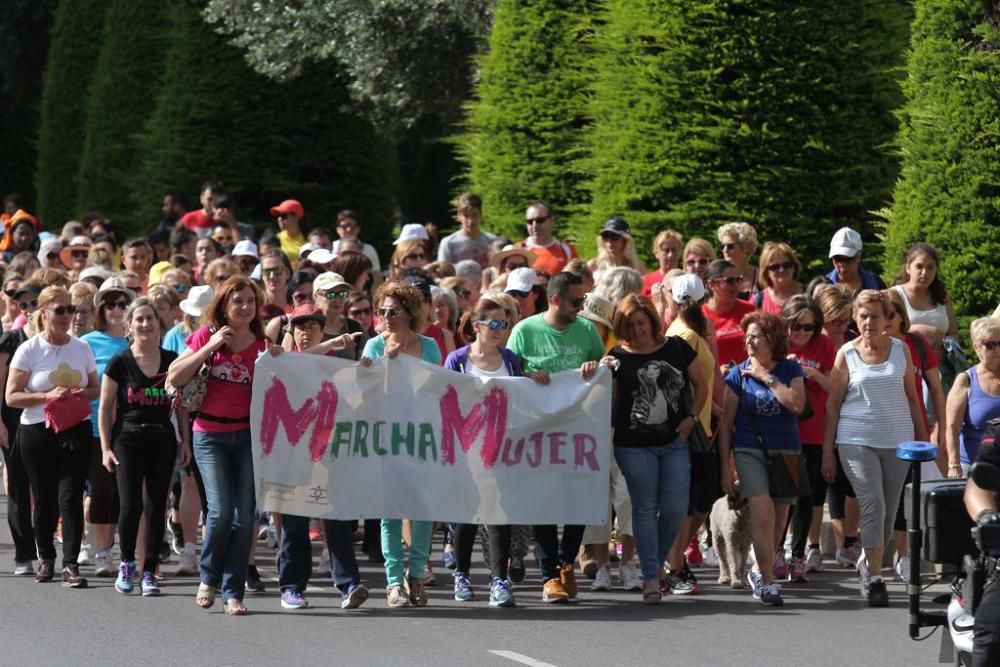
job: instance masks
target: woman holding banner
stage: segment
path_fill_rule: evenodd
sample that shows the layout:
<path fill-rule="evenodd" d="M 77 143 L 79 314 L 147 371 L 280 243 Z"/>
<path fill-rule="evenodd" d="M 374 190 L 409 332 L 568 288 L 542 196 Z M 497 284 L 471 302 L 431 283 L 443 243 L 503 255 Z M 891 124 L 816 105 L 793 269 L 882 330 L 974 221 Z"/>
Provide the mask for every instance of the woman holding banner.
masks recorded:
<path fill-rule="evenodd" d="M 203 316 L 203 326 L 188 337 L 185 349 L 168 369 L 168 383 L 179 388 L 194 379 L 204 364 L 209 366 L 207 385 L 200 411 L 194 422 L 193 454 L 204 481 L 208 510 L 201 562 L 200 583 L 196 597 L 197 606 L 207 609 L 213 606 L 217 587 L 221 584 L 226 614 L 244 616 L 248 612 L 242 601 L 251 545 L 254 535 L 255 493 L 249 421 L 252 383 L 256 359 L 265 349 L 279 355 L 283 348 L 268 345 L 259 314 L 262 301 L 255 284 L 242 275 L 234 275 L 218 287 L 214 300 Z"/>
<path fill-rule="evenodd" d="M 378 313 L 383 329 L 381 334 L 368 340 L 362 353 L 361 364 L 369 367 L 373 361 L 384 356 L 391 359 L 400 354 L 406 354 L 439 366 L 442 360 L 437 343 L 433 339 L 416 333 L 422 329 L 424 308 L 422 294 L 416 288 L 391 282 L 382 285 L 376 299 L 379 305 Z M 403 568 L 402 519 L 383 519 L 381 523 L 381 539 L 387 579 L 387 602 L 390 607 L 426 606 L 427 600 L 420 578 L 425 569 L 429 554 L 433 521 L 411 521 L 410 562 L 408 572 Z"/>

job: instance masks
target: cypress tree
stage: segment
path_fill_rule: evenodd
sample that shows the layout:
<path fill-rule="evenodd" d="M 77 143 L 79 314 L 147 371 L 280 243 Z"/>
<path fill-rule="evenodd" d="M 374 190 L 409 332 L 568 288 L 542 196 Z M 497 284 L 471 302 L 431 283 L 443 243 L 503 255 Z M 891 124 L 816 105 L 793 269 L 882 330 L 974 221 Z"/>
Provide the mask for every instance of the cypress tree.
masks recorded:
<path fill-rule="evenodd" d="M 383 146 L 370 124 L 353 111 L 344 79 L 333 63 L 309 65 L 298 78 L 281 85 L 252 72 L 239 51 L 209 29 L 200 16 L 201 2 L 187 0 L 171 6 L 168 12 L 168 46 L 163 77 L 156 98 L 156 105 L 138 141 L 142 162 L 133 182 L 137 218 L 135 224 L 147 229 L 159 218 L 159 203 L 166 188 L 180 188 L 194 193 L 205 178 L 221 179 L 240 204 L 243 217 L 269 221 L 268 207 L 289 196 L 302 200 L 311 224 L 332 226 L 336 210 L 349 207 L 358 211 L 365 226 L 365 236 L 377 243 L 390 234 L 392 206 Z"/>
<path fill-rule="evenodd" d="M 564 224 L 577 213 L 584 199 L 580 176 L 572 167 L 586 110 L 583 101 L 585 82 L 583 64 L 593 2 L 582 0 L 502 0 L 497 4 L 488 52 L 482 57 L 480 77 L 473 102 L 468 105 L 464 131 L 457 139 L 460 159 L 467 165 L 466 187 L 483 197 L 485 225 L 492 231 L 502 232 L 516 239 L 524 237 L 524 210 L 533 199 L 546 199 Z"/>
<path fill-rule="evenodd" d="M 36 183 L 38 213 L 52 225 L 60 225 L 76 215 L 77 178 L 83 141 L 88 88 L 98 56 L 98 47 L 106 3 L 102 0 L 61 0 L 56 10 L 51 35 L 51 42 L 42 90 Z"/>
<path fill-rule="evenodd" d="M 100 52 L 89 91 L 83 147 L 78 176 L 77 210 L 99 209 L 113 219 L 127 225 L 134 218 L 132 204 L 127 194 L 128 182 L 138 166 L 135 137 L 154 107 L 156 90 L 162 75 L 166 45 L 163 30 L 166 14 L 166 0 L 148 0 L 138 3 L 131 0 L 112 0 L 107 7 L 101 40 Z"/>
<path fill-rule="evenodd" d="M 826 245 L 837 227 L 847 224 L 869 231 L 872 226 L 868 211 L 887 202 L 897 165 L 885 146 L 896 130 L 891 112 L 900 96 L 897 70 L 905 43 L 907 11 L 905 3 L 859 0 L 837 3 L 760 0 L 609 0 L 604 25 L 595 43 L 593 125 L 588 134 L 589 153 L 583 164 L 592 177 L 590 226 L 612 213 L 623 213 L 633 224 L 644 252 L 655 232 L 668 226 L 715 241 L 715 228 L 724 220 L 741 219 L 755 224 L 762 239 L 787 240 L 805 257 L 825 257 Z"/>
<path fill-rule="evenodd" d="M 896 272 L 905 249 L 914 241 L 927 241 L 938 247 L 941 263 L 939 268 L 957 312 L 968 315 L 988 314 L 996 305 L 1000 282 L 994 265 L 1000 249 L 1000 148 L 996 139 L 1000 132 L 1000 111 L 996 104 L 996 83 L 1000 68 L 996 54 L 1000 44 L 996 3 L 979 0 L 917 1 L 905 86 L 906 101 L 901 111 L 899 143 L 902 155 L 902 168 L 886 230 L 886 276 Z"/>

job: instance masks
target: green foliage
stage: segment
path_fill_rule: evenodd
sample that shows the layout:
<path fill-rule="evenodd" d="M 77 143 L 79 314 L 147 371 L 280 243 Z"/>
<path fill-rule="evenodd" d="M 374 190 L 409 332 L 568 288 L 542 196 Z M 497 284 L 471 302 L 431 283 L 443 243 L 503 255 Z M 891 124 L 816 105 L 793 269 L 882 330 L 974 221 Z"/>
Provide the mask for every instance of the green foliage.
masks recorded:
<path fill-rule="evenodd" d="M 887 275 L 895 272 L 907 247 L 916 240 L 935 244 L 941 259 L 940 269 L 958 313 L 969 315 L 991 314 L 1000 293 L 1000 277 L 994 267 L 1000 253 L 1000 110 L 997 93 L 1000 76 L 998 16 L 995 3 L 978 0 L 918 0 L 905 85 L 906 102 L 900 113 L 902 168 L 887 226 L 885 243 Z"/>
<path fill-rule="evenodd" d="M 481 73 L 475 100 L 468 105 L 464 132 L 456 140 L 461 158 L 468 166 L 466 188 L 482 195 L 486 227 L 516 239 L 524 237 L 524 211 L 533 199 L 545 199 L 557 214 L 561 224 L 567 224 L 585 201 L 580 175 L 571 167 L 579 147 L 580 129 L 584 124 L 585 90 L 584 64 L 586 48 L 583 40 L 589 28 L 593 2 L 586 0 L 501 0 L 496 9 L 488 52 L 481 60 Z"/>
<path fill-rule="evenodd" d="M 765 0 L 608 0 L 602 28 L 595 39 L 593 125 L 586 131 L 589 153 L 580 166 L 590 176 L 591 208 L 580 235 L 592 234 L 608 214 L 623 214 L 633 227 L 640 250 L 648 254 L 653 235 L 670 226 L 689 236 L 700 235 L 715 243 L 715 228 L 724 221 L 738 219 L 755 224 L 762 239 L 788 240 L 804 258 L 824 257 L 831 233 L 845 224 L 870 234 L 870 211 L 888 200 L 897 166 L 885 146 L 896 130 L 891 111 L 901 97 L 898 81 L 909 11 L 903 1 L 853 0 L 838 3 Z"/>
<path fill-rule="evenodd" d="M 174 187 L 194 193 L 206 178 L 221 179 L 240 204 L 242 218 L 269 220 L 268 207 L 289 196 L 303 201 L 309 224 L 333 227 L 337 210 L 349 207 L 360 212 L 368 241 L 390 243 L 392 205 L 383 146 L 369 122 L 354 111 L 342 72 L 332 63 L 306 65 L 299 77 L 281 85 L 251 71 L 237 48 L 228 44 L 202 21 L 197 0 L 184 0 L 170 6 L 168 17 L 166 66 L 154 109 L 139 139 L 142 161 L 133 185 L 138 223 L 145 229 L 157 220 L 163 191 Z"/>
<path fill-rule="evenodd" d="M 112 0 L 108 4 L 99 42 L 100 52 L 89 90 L 83 146 L 79 169 L 76 211 L 99 209 L 119 224 L 131 227 L 137 226 L 133 220 L 134 210 L 127 191 L 130 180 L 138 167 L 136 136 L 145 120 L 153 112 L 156 91 L 163 71 L 166 46 L 163 25 L 166 19 L 167 0 Z"/>
<path fill-rule="evenodd" d="M 76 215 L 77 179 L 87 104 L 87 92 L 99 51 L 94 45 L 101 30 L 106 2 L 102 0 L 61 0 L 56 10 L 51 35 L 51 41 L 42 89 L 36 182 L 38 213 L 53 226 L 61 225 Z"/>

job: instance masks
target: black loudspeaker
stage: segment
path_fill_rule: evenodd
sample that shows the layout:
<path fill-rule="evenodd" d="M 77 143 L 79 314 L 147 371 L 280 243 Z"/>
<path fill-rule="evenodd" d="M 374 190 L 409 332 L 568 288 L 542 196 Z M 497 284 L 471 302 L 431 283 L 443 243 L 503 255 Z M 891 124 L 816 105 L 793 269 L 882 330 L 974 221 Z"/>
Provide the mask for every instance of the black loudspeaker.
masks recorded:
<path fill-rule="evenodd" d="M 934 480 L 921 483 L 921 506 L 924 534 L 922 559 L 937 564 L 950 564 L 960 566 L 966 554 L 979 554 L 971 534 L 974 523 L 966 511 L 963 498 L 966 480 Z M 905 488 L 905 513 L 908 524 L 912 522 L 911 510 L 912 484 L 907 484 Z"/>

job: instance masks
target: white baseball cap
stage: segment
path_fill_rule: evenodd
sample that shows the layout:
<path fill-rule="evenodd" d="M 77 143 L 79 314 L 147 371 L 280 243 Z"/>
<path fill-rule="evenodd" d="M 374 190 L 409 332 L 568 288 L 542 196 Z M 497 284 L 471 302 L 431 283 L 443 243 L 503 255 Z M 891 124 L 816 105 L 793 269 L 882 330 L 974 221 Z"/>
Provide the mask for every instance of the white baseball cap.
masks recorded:
<path fill-rule="evenodd" d="M 238 256 L 250 256 L 259 259 L 258 247 L 252 240 L 245 239 L 236 243 L 231 254 L 235 257 Z"/>
<path fill-rule="evenodd" d="M 212 302 L 214 298 L 214 289 L 209 285 L 201 285 L 190 288 L 189 297 L 181 301 L 179 305 L 180 309 L 185 313 L 194 317 L 201 317 L 205 310 Z"/>
<path fill-rule="evenodd" d="M 697 274 L 686 273 L 675 277 L 671 285 L 671 292 L 674 302 L 678 304 L 683 304 L 687 301 L 699 302 L 706 296 L 706 290 L 703 282 Z"/>
<path fill-rule="evenodd" d="M 522 267 L 514 270 L 509 273 L 504 291 L 507 292 L 515 291 L 522 292 L 530 292 L 535 285 L 538 284 L 538 277 L 536 272 L 529 268 Z"/>
<path fill-rule="evenodd" d="M 429 240 L 429 235 L 426 229 L 422 224 L 416 223 L 404 224 L 401 229 L 399 237 L 392 244 L 397 245 L 406 240 Z"/>
<path fill-rule="evenodd" d="M 314 264 L 323 265 L 327 264 L 333 261 L 336 256 L 329 250 L 322 247 L 318 247 L 308 254 L 307 259 Z"/>
<path fill-rule="evenodd" d="M 862 242 L 860 234 L 854 230 L 848 227 L 843 227 L 836 232 L 832 238 L 830 245 L 829 258 L 837 256 L 854 257 L 861 252 L 862 246 Z"/>

